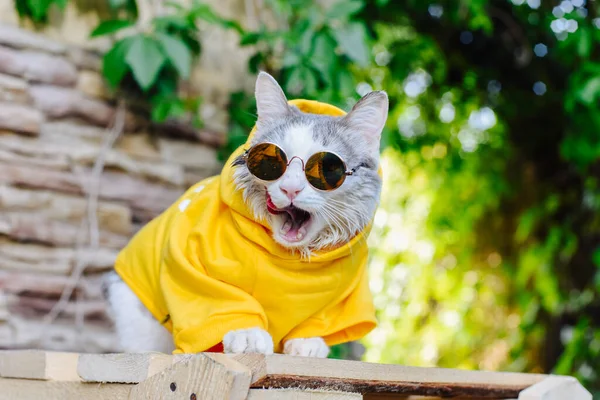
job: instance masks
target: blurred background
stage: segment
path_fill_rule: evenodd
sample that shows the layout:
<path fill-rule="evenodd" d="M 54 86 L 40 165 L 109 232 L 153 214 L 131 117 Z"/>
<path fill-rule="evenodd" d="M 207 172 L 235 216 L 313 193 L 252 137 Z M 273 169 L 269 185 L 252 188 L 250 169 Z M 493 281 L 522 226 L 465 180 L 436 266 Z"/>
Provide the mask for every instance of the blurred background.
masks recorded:
<path fill-rule="evenodd" d="M 407 365 L 573 374 L 600 398 L 600 8 L 598 1 L 484 0 L 459 1 L 387 0 L 208 0 L 203 2 L 146 0 L 4 0 L 0 6 L 0 348 L 40 348 L 94 352 L 114 351 L 115 345 L 99 282 L 128 238 L 198 179 L 218 173 L 229 152 L 244 141 L 256 117 L 252 91 L 256 72 L 264 69 L 276 77 L 290 96 L 326 101 L 347 109 L 362 95 L 374 89 L 385 89 L 390 97 L 390 115 L 383 137 L 384 192 L 371 237 L 370 277 L 380 324 L 362 343 L 335 347 L 333 356 Z"/>

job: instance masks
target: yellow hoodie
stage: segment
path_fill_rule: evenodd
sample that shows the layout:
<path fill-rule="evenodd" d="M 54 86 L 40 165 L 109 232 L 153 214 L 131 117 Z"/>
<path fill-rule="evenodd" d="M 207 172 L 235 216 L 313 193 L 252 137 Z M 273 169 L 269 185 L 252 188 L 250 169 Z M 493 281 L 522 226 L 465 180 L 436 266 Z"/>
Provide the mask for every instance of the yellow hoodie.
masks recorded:
<path fill-rule="evenodd" d="M 219 176 L 204 180 L 191 187 L 177 202 L 139 231 L 117 257 L 115 268 L 117 272 L 154 316 L 172 333 L 177 353 L 193 353 L 205 351 L 220 344 L 224 335 L 231 330 L 258 327 L 267 330 L 273 338 L 276 352 L 281 352 L 284 342 L 294 338 L 323 337 L 328 345 L 360 339 L 375 327 L 376 321 L 366 270 L 368 252 L 366 241 L 369 229 L 362 232 L 345 245 L 313 255 L 308 261 L 278 245 L 272 238 L 267 222 L 255 220 L 234 183 L 232 161 L 246 149 L 244 145 L 235 151 Z M 295 100 L 290 102 L 304 112 L 337 116 L 344 115 L 343 111 L 331 105 L 307 100 Z"/>

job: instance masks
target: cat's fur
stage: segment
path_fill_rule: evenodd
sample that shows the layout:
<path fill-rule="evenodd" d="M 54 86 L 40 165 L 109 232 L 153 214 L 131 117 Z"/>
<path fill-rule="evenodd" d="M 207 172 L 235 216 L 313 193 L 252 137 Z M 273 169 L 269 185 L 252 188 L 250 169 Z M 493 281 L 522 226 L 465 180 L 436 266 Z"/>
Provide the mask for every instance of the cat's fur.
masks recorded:
<path fill-rule="evenodd" d="M 303 113 L 288 104 L 285 95 L 275 80 L 269 74 L 261 73 L 256 82 L 256 95 L 258 115 L 257 130 L 251 144 L 269 142 L 279 145 L 291 159 L 297 157 L 305 161 L 317 151 L 330 151 L 339 155 L 354 172 L 337 190 L 326 192 L 316 190 L 308 184 L 300 161 L 296 159 L 291 162 L 283 177 L 273 182 L 260 182 L 252 176 L 241 158 L 235 161 L 236 168 L 234 177 L 237 188 L 243 192 L 244 198 L 257 219 L 266 219 L 273 230 L 273 239 L 283 246 L 309 257 L 312 252 L 344 244 L 365 228 L 372 218 L 379 200 L 381 180 L 378 174 L 380 136 L 387 117 L 388 101 L 385 92 L 372 92 L 363 97 L 345 117 L 335 117 Z M 174 348 L 170 333 L 156 321 L 122 280 L 113 272 L 107 281 L 108 302 L 114 319 L 121 350 L 131 352 L 158 351 L 170 353 Z M 230 332 L 223 337 L 224 351 L 230 353 L 257 352 L 267 354 L 274 352 L 271 336 L 262 329 L 248 327 L 248 329 Z M 281 232 L 286 216 L 268 213 L 265 188 L 278 210 L 293 205 L 310 213 L 311 217 L 301 239 L 291 242 Z M 292 339 L 284 344 L 285 354 L 318 357 L 326 357 L 329 350 L 322 338 Z"/>

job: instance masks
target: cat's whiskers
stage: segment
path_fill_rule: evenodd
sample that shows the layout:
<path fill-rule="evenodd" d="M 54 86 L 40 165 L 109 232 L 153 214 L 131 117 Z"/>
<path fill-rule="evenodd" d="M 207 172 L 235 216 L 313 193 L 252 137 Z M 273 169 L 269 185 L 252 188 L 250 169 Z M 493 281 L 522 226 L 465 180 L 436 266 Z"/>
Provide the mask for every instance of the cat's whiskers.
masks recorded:
<path fill-rule="evenodd" d="M 361 222 L 370 220 L 370 214 L 368 210 L 363 207 L 354 206 L 348 202 L 348 203 L 335 199 L 331 198 L 333 199 L 329 199 L 329 203 L 333 203 L 334 204 L 345 208 L 355 212 L 361 220 Z"/>
<path fill-rule="evenodd" d="M 329 211 L 331 215 L 335 216 L 339 220 L 340 220 L 346 225 L 348 233 L 351 235 L 357 232 L 360 228 L 360 224 L 354 221 L 353 222 L 353 218 L 347 218 L 340 214 L 337 208 L 330 204 L 326 204 L 323 208 Z"/>

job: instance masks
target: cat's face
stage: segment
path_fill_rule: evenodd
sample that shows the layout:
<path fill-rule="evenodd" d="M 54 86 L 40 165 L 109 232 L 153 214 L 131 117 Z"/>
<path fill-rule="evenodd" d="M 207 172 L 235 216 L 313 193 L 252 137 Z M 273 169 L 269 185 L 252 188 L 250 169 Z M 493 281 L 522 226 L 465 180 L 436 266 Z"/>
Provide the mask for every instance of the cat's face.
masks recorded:
<path fill-rule="evenodd" d="M 253 176 L 249 171 L 243 158 L 236 159 L 235 182 L 257 219 L 267 219 L 272 229 L 273 238 L 283 246 L 300 251 L 307 255 L 312 251 L 343 244 L 365 228 L 372 218 L 379 200 L 382 180 L 378 177 L 380 136 L 387 117 L 388 105 L 387 95 L 383 92 L 373 92 L 362 98 L 345 117 L 334 117 L 302 113 L 294 107 L 289 106 L 281 88 L 269 74 L 261 73 L 256 82 L 256 96 L 258 113 L 257 130 L 250 145 L 267 142 L 276 144 L 285 152 L 289 164 L 283 175 L 275 181 L 262 181 Z M 323 151 L 335 153 L 345 162 L 348 170 L 353 170 L 340 187 L 331 191 L 319 190 L 310 185 L 303 170 L 303 166 L 313 154 Z"/>

